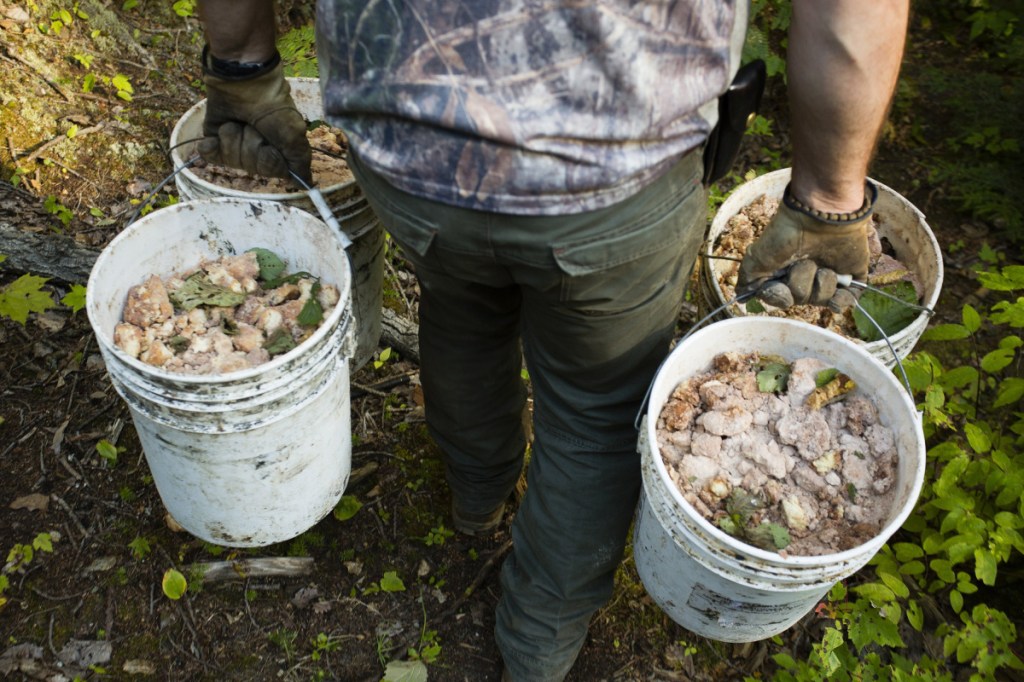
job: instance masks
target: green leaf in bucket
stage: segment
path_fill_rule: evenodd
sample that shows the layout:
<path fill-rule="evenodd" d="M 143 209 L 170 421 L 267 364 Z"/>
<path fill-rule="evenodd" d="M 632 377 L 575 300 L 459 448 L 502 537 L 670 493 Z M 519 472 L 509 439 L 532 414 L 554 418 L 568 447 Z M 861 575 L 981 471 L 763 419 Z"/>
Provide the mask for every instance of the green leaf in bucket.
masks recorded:
<path fill-rule="evenodd" d="M 268 290 L 276 288 L 288 283 L 297 284 L 302 279 L 310 279 L 317 280 L 319 279 L 304 270 L 296 273 L 279 277 L 275 279 L 265 281 L 263 285 L 264 289 Z"/>
<path fill-rule="evenodd" d="M 881 289 L 897 299 L 893 299 L 880 293 L 868 290 L 859 298 L 859 306 L 865 311 L 854 308 L 853 315 L 858 334 L 863 341 L 872 342 L 883 338 L 873 323 L 865 316 L 865 312 L 872 317 L 887 337 L 902 330 L 916 318 L 919 311 L 906 303 L 917 304 L 917 296 L 915 288 L 910 282 L 903 281 L 881 287 Z"/>
<path fill-rule="evenodd" d="M 276 356 L 287 352 L 296 347 L 296 343 L 290 333 L 285 328 L 279 328 L 269 337 L 264 347 L 270 356 Z"/>
<path fill-rule="evenodd" d="M 167 597 L 173 600 L 178 600 L 183 596 L 187 589 L 187 582 L 183 574 L 174 569 L 168 569 L 165 573 L 162 580 L 162 590 Z"/>
<path fill-rule="evenodd" d="M 839 372 L 837 368 L 828 368 L 816 373 L 815 382 L 817 389 L 825 386 L 835 378 L 838 376 Z"/>
<path fill-rule="evenodd" d="M 320 324 L 323 319 L 323 309 L 317 298 L 317 295 L 320 289 L 320 284 L 317 280 L 313 285 L 310 296 L 305 303 L 297 317 L 297 321 L 300 325 L 308 327 L 314 327 Z"/>
<path fill-rule="evenodd" d="M 745 539 L 751 544 L 757 547 L 768 550 L 781 550 L 788 546 L 791 542 L 791 538 L 787 529 L 779 524 L 764 522 L 759 525 L 747 530 Z"/>
<path fill-rule="evenodd" d="M 247 252 L 255 253 L 260 270 L 260 279 L 264 281 L 274 280 L 280 277 L 284 273 L 286 266 L 283 260 L 273 252 L 267 249 L 257 247 L 248 250 Z"/>
<path fill-rule="evenodd" d="M 745 305 L 747 313 L 756 314 L 767 312 L 764 306 L 757 298 L 749 299 Z"/>
<path fill-rule="evenodd" d="M 761 370 L 757 372 L 756 377 L 759 391 L 766 393 L 770 392 L 779 393 L 783 392 L 786 388 L 790 372 L 790 368 L 787 364 L 776 362 L 768 362 L 763 365 Z"/>
<path fill-rule="evenodd" d="M 189 311 L 201 305 L 225 307 L 231 307 L 241 304 L 247 296 L 213 284 L 206 273 L 200 271 L 189 276 L 179 288 L 169 294 L 170 300 L 181 310 Z"/>
<path fill-rule="evenodd" d="M 175 335 L 169 339 L 167 344 L 176 354 L 181 353 L 188 349 L 191 343 L 189 339 L 181 335 Z"/>

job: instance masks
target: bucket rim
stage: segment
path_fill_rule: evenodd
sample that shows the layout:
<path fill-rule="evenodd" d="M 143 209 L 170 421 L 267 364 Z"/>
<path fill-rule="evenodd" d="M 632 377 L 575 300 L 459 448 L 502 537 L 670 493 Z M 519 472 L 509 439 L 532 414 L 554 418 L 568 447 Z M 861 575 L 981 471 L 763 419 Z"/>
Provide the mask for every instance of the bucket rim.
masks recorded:
<path fill-rule="evenodd" d="M 916 426 L 920 424 L 920 417 L 915 404 L 892 372 L 864 347 L 836 333 L 799 320 L 758 316 L 749 316 L 717 321 L 695 332 L 685 341 L 676 346 L 663 363 L 663 368 L 673 356 L 683 354 L 687 349 L 687 341 L 693 341 L 712 334 L 728 334 L 729 328 L 747 325 L 784 328 L 820 336 L 829 343 L 835 343 L 856 356 L 861 362 L 873 365 L 884 382 L 891 383 L 899 396 L 899 411 L 903 410 L 914 425 L 914 439 L 916 448 L 920 454 L 913 469 L 907 499 L 900 510 L 869 540 L 849 549 L 829 554 L 815 555 L 785 555 L 758 548 L 729 535 L 708 521 L 683 496 L 678 487 L 669 476 L 657 442 L 657 422 L 663 402 L 655 406 L 653 394 L 646 411 L 646 426 L 647 450 L 662 484 L 672 499 L 699 528 L 731 549 L 761 560 L 794 567 L 813 568 L 822 564 L 843 563 L 863 558 L 867 550 L 877 551 L 903 525 L 915 506 L 923 486 L 926 448 L 922 429 Z M 655 383 L 662 377 L 660 368 Z M 674 386 L 687 377 L 679 377 Z"/>
<path fill-rule="evenodd" d="M 263 374 L 271 373 L 293 361 L 298 354 L 323 341 L 342 322 L 342 318 L 352 316 L 344 300 L 351 297 L 352 272 L 349 273 L 343 289 L 339 287 L 342 297 L 331 313 L 310 336 L 291 350 L 257 366 L 242 370 L 220 374 L 194 375 L 172 372 L 150 365 L 132 357 L 116 346 L 112 337 L 101 330 L 95 281 L 103 266 L 110 260 L 117 245 L 134 237 L 150 223 L 172 212 L 201 209 L 205 204 L 228 204 L 237 206 L 258 204 L 263 211 L 294 213 L 323 229 L 331 238 L 330 244 L 336 244 L 340 261 L 348 271 L 349 262 L 345 251 L 327 224 L 303 209 L 273 201 L 258 201 L 233 197 L 212 197 L 174 204 L 157 209 L 127 226 L 101 251 L 90 272 L 86 292 L 86 312 L 97 341 L 112 358 L 137 371 L 158 379 L 192 386 L 217 385 L 242 382 L 258 378 Z"/>
<path fill-rule="evenodd" d="M 709 271 L 707 281 L 720 304 L 726 303 L 725 297 L 714 271 L 713 260 L 714 241 L 721 232 L 721 228 L 715 229 L 722 221 L 726 221 L 737 214 L 739 210 L 722 211 L 726 208 L 732 209 L 731 203 L 740 188 L 788 180 L 792 171 L 790 166 L 760 175 L 733 188 L 713 216 L 709 230 L 709 235 L 702 247 L 702 252 Z M 869 176 L 867 179 L 878 187 L 880 196 L 887 195 L 895 200 L 914 217 L 921 227 L 930 251 L 936 255 L 936 274 L 933 287 L 926 300 L 921 302 L 924 307 L 934 310 L 940 296 L 944 279 L 944 265 L 941 248 L 924 214 L 917 206 L 891 187 Z M 913 334 L 919 335 L 931 317 L 928 312 L 921 310 L 915 318 L 902 329 L 888 338 L 894 344 Z M 870 351 L 887 352 L 888 346 L 884 338 L 869 342 L 858 339 L 847 339 L 856 344 L 865 347 Z M 735 318 L 760 316 L 743 314 L 737 315 L 729 309 L 728 314 Z"/>
<path fill-rule="evenodd" d="M 271 193 L 263 192 L 249 192 L 226 187 L 206 180 L 194 173 L 191 167 L 186 165 L 186 160 L 181 152 L 183 146 L 178 146 L 183 128 L 192 118 L 201 114 L 205 109 L 207 98 L 200 100 L 184 112 L 173 127 L 169 141 L 172 166 L 179 174 L 186 177 L 188 181 L 209 192 L 232 198 L 273 201 L 295 201 L 309 199 L 309 190 Z M 355 186 L 356 182 L 354 178 L 352 180 L 318 188 L 327 197 L 332 193 Z M 315 85 L 319 87 L 319 79 L 311 77 L 287 77 L 288 84 L 307 86 Z"/>

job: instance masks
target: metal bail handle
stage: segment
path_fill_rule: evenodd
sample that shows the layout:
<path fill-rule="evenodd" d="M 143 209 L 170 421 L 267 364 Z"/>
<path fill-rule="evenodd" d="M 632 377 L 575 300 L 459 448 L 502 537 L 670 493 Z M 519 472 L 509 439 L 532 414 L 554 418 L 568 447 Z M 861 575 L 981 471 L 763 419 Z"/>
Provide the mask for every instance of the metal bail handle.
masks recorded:
<path fill-rule="evenodd" d="M 855 300 L 855 306 L 875 328 L 879 333 L 892 354 L 901 376 L 903 384 L 909 394 L 913 399 L 913 392 L 903 364 L 889 337 L 871 315 Z M 693 324 L 686 334 L 679 339 L 677 345 L 685 341 L 708 321 L 724 310 L 735 304 L 744 302 L 756 295 L 756 291 L 737 296 L 715 309 Z M 634 427 L 639 431 L 643 422 L 655 381 L 657 377 L 668 358 L 667 354 L 651 380 L 634 421 Z M 851 284 L 867 289 L 878 290 L 873 287 L 856 281 L 848 281 L 847 286 Z M 922 309 L 932 314 L 930 309 L 915 305 L 911 307 Z"/>
<path fill-rule="evenodd" d="M 314 205 L 319 213 L 321 218 L 335 233 L 346 252 L 353 242 L 343 230 L 327 203 L 319 189 L 310 186 L 297 174 L 293 171 L 289 169 L 291 175 L 307 192 Z"/>

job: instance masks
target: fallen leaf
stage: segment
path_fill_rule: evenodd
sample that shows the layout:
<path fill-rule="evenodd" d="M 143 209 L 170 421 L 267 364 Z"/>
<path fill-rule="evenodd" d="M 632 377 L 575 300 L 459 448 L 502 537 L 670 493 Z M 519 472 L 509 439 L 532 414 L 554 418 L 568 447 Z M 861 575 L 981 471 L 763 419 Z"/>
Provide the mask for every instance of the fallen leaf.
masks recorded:
<path fill-rule="evenodd" d="M 112 643 L 104 641 L 76 640 L 71 638 L 57 654 L 58 659 L 66 666 L 72 666 L 86 668 L 96 665 L 105 665 L 111 660 L 112 652 Z"/>
<path fill-rule="evenodd" d="M 172 532 L 177 533 L 184 532 L 185 528 L 178 523 L 169 512 L 165 514 L 164 519 L 166 525 Z"/>
<path fill-rule="evenodd" d="M 50 311 L 46 311 L 35 316 L 34 323 L 44 331 L 52 333 L 62 330 L 66 323 L 66 318 L 61 314 Z"/>
<path fill-rule="evenodd" d="M 428 672 L 426 666 L 420 661 L 389 661 L 386 667 L 383 680 L 385 682 L 425 682 L 428 678 Z"/>
<path fill-rule="evenodd" d="M 291 602 L 296 608 L 301 609 L 307 608 L 313 601 L 319 597 L 318 589 L 314 586 L 310 586 L 299 589 L 291 599 Z"/>
<path fill-rule="evenodd" d="M 52 443 L 51 444 L 54 454 L 60 455 L 63 443 L 65 430 L 71 420 L 68 418 L 57 428 L 52 439 Z"/>
<path fill-rule="evenodd" d="M 40 662 L 43 656 L 43 650 L 41 646 L 29 643 L 23 643 L 14 645 L 0 653 L 0 675 L 7 676 L 15 672 L 35 673 L 40 671 Z"/>
<path fill-rule="evenodd" d="M 154 675 L 156 672 L 156 668 L 154 664 L 149 661 L 138 659 L 126 660 L 121 669 L 126 673 L 134 675 Z"/>
<path fill-rule="evenodd" d="M 116 566 L 116 557 L 112 556 L 105 556 L 97 559 L 84 569 L 83 573 L 102 572 L 110 570 Z"/>
<path fill-rule="evenodd" d="M 27 11 L 22 7 L 15 5 L 14 6 L 8 7 L 3 10 L 3 13 L 5 17 L 13 22 L 21 24 L 29 22 L 31 17 Z"/>
<path fill-rule="evenodd" d="M 49 503 L 49 496 L 39 493 L 34 493 L 19 497 L 10 504 L 10 509 L 27 509 L 33 511 L 47 511 Z"/>

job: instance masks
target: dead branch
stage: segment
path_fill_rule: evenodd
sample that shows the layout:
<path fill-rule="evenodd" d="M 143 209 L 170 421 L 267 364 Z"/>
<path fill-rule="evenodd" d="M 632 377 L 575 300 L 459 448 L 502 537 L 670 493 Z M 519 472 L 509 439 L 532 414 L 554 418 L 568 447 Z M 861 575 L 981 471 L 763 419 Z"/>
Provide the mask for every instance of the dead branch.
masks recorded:
<path fill-rule="evenodd" d="M 201 575 L 204 584 L 234 580 L 242 581 L 255 578 L 296 577 L 310 575 L 314 566 L 314 559 L 310 557 L 270 557 L 230 561 L 204 562 L 192 564 L 183 567 L 186 575 Z"/>
<path fill-rule="evenodd" d="M 382 345 L 389 346 L 399 352 L 402 357 L 418 365 L 420 361 L 418 341 L 418 327 L 416 323 L 401 316 L 386 307 L 382 311 L 382 328 L 381 339 Z"/>
<path fill-rule="evenodd" d="M 34 161 L 49 148 L 68 138 L 66 134 L 60 134 L 38 145 L 22 162 L 29 163 Z M 76 133 L 76 137 L 85 135 L 102 130 L 105 126 L 102 122 L 96 125 L 81 129 Z"/>

